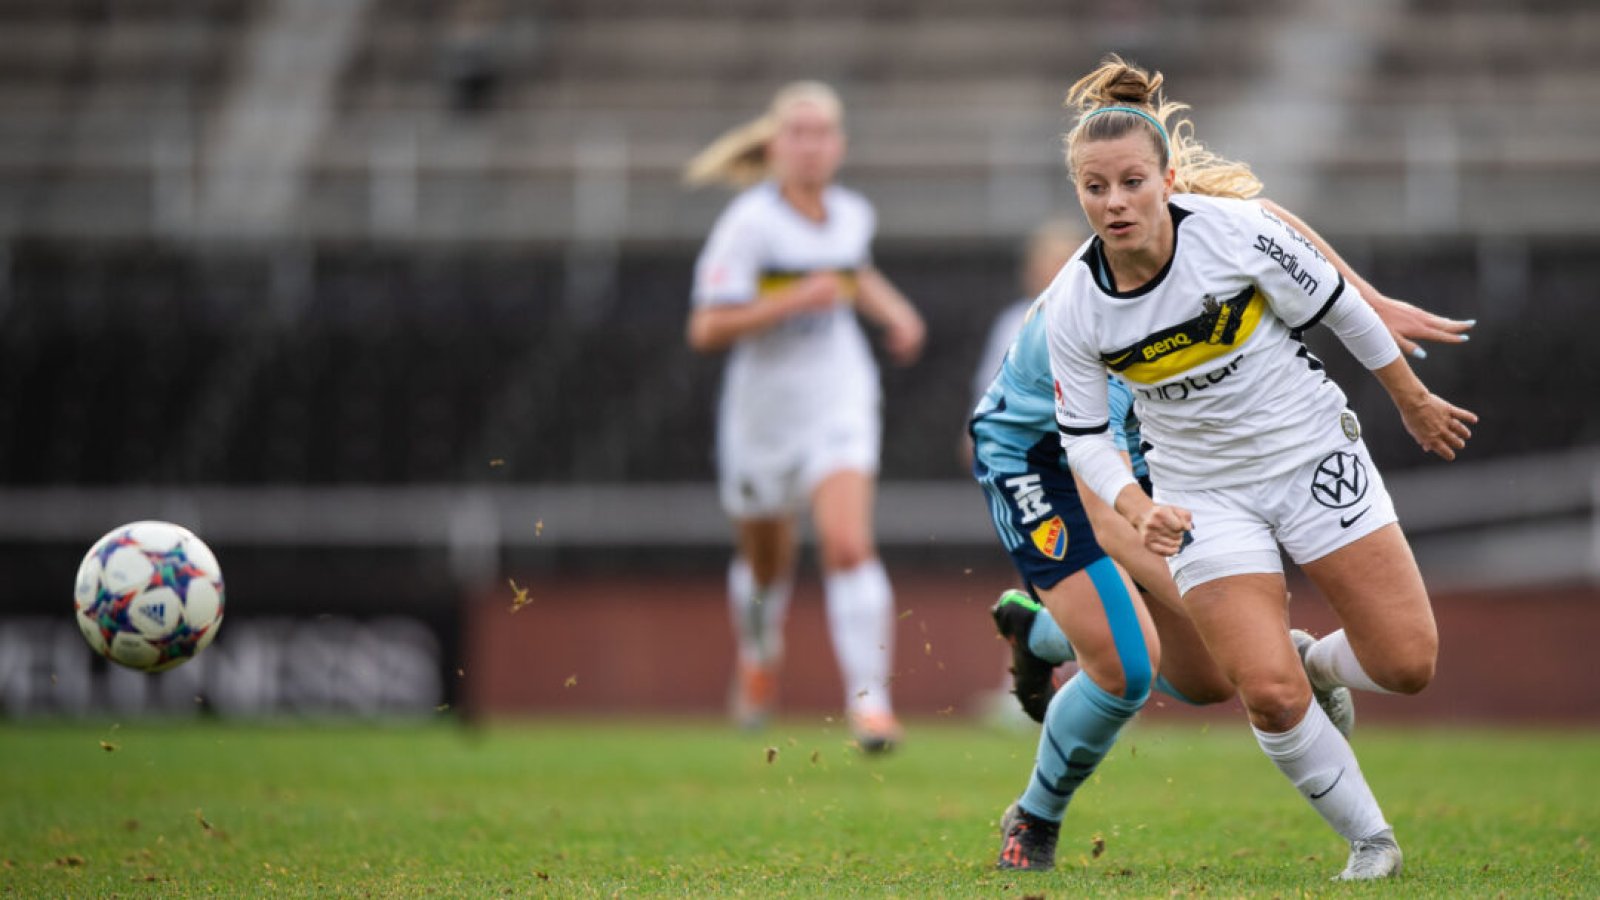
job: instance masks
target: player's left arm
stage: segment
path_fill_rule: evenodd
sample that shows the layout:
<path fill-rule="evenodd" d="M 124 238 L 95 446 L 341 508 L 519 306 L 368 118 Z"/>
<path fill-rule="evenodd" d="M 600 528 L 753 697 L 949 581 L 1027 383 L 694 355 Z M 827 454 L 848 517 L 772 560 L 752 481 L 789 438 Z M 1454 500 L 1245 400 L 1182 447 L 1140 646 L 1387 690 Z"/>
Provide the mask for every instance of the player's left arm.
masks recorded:
<path fill-rule="evenodd" d="M 1346 280 L 1375 311 L 1393 336 L 1403 352 L 1420 359 L 1428 354 L 1417 342 L 1425 340 L 1447 343 L 1462 343 L 1470 339 L 1466 333 L 1474 326 L 1476 320 L 1456 320 L 1434 314 L 1407 302 L 1386 296 L 1380 292 L 1351 267 L 1326 240 L 1292 212 L 1265 197 L 1257 201 L 1311 241 Z"/>
<path fill-rule="evenodd" d="M 910 365 L 919 357 L 926 337 L 926 327 L 922 317 L 913 304 L 882 274 L 872 266 L 862 266 L 857 273 L 857 309 L 867 320 L 883 329 L 885 347 L 891 358 L 900 365 Z"/>
<path fill-rule="evenodd" d="M 1353 293 L 1347 280 L 1320 251 L 1314 259 L 1295 252 L 1294 245 L 1311 240 L 1263 205 L 1258 211 L 1264 217 L 1260 222 L 1238 221 L 1239 226 L 1254 225 L 1255 238 L 1238 257 L 1242 267 L 1267 296 L 1269 304 L 1290 328 L 1301 333 L 1321 323 L 1330 330 L 1356 359 L 1377 377 L 1400 413 L 1406 429 L 1423 449 L 1451 461 L 1464 446 L 1479 418 L 1470 411 L 1455 406 L 1429 391 L 1411 368 L 1394 337 L 1372 307 Z"/>

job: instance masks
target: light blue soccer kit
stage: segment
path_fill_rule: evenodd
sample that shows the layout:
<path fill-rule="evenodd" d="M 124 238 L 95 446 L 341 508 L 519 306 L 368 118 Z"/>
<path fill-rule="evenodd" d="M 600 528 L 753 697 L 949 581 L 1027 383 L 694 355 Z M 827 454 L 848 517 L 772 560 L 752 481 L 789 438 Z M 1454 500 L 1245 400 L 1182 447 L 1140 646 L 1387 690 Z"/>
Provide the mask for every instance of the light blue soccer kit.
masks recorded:
<path fill-rule="evenodd" d="M 1080 671 L 1054 696 L 1046 713 L 1034 774 L 1020 804 L 1031 814 L 1052 820 L 1061 819 L 1072 794 L 1110 749 L 1123 725 L 1144 705 L 1152 683 L 1181 700 L 1185 699 L 1154 673 L 1134 605 L 1118 569 L 1097 543 L 1061 446 L 1042 304 L 1035 302 L 994 379 L 976 407 L 968 427 L 974 441 L 974 476 L 983 488 L 995 529 L 1031 593 L 1050 588 L 1076 572 L 1086 570 L 1101 600 L 1123 668 L 1125 688 L 1121 697 L 1106 692 Z M 1129 454 L 1136 477 L 1150 490 L 1131 393 L 1123 381 L 1108 376 L 1108 401 L 1118 445 Z M 1065 641 L 1050 615 L 1038 615 L 1028 642 L 1035 652 Z"/>

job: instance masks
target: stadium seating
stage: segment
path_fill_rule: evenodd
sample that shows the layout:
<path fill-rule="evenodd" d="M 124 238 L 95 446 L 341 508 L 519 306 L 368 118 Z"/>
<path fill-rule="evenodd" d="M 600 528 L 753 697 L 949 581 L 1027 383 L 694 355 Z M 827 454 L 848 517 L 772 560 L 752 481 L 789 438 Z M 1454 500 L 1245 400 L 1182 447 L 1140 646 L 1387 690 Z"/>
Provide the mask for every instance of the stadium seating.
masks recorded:
<path fill-rule="evenodd" d="M 234 234 L 207 218 L 212 161 L 241 61 L 270 4 L 264 0 L 0 0 L 0 470 L 6 485 L 115 482 L 398 483 L 496 478 L 526 481 L 706 479 L 718 360 L 692 356 L 681 340 L 693 252 L 726 194 L 680 188 L 680 165 L 714 134 L 758 111 L 778 83 L 807 74 L 837 82 L 849 103 L 852 153 L 846 177 L 880 207 L 879 263 L 927 312 L 932 332 L 925 361 L 911 370 L 885 369 L 887 478 L 953 478 L 971 371 L 990 315 L 1013 296 L 1016 241 L 1041 216 L 1072 207 L 1058 158 L 1062 89 L 1109 48 L 1165 70 L 1181 97 L 1258 131 L 1264 169 L 1285 163 L 1272 103 L 1249 99 L 1285 65 L 1278 50 L 1316 4 L 1145 2 L 686 0 L 553 0 L 532 4 L 370 0 L 322 98 L 331 110 L 296 169 L 298 189 L 284 219 L 265 232 Z M 1352 66 L 1337 90 L 1319 86 L 1307 102 L 1339 123 L 1335 138 L 1299 148 L 1306 214 L 1388 293 L 1483 322 L 1471 346 L 1436 353 L 1422 368 L 1435 388 L 1494 417 L 1471 452 L 1501 456 L 1600 439 L 1584 416 L 1549 416 L 1551 408 L 1585 408 L 1596 365 L 1581 347 L 1597 265 L 1600 122 L 1589 100 L 1600 86 L 1599 15 L 1584 1 L 1401 0 L 1354 22 Z M 1386 463 L 1418 461 L 1374 387 L 1331 350 Z M 479 53 L 471 103 L 457 91 L 456 54 Z"/>

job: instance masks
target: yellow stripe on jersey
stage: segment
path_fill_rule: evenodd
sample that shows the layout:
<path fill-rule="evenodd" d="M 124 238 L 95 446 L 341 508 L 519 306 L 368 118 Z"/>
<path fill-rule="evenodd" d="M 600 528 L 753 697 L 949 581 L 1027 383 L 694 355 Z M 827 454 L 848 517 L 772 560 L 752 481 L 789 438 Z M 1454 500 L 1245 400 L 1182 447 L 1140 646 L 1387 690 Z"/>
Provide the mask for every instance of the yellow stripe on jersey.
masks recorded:
<path fill-rule="evenodd" d="M 1161 383 L 1232 352 L 1249 338 L 1261 320 L 1266 300 L 1252 285 L 1234 297 L 1220 302 L 1208 295 L 1203 302 L 1203 312 L 1195 318 L 1151 335 L 1129 347 L 1104 355 L 1102 359 L 1110 369 L 1128 380 L 1145 384 Z"/>
<path fill-rule="evenodd" d="M 839 277 L 845 298 L 854 299 L 857 294 L 857 281 L 855 269 L 836 269 L 830 270 L 820 269 L 808 271 L 784 270 L 763 270 L 758 277 L 758 296 L 765 297 L 785 288 L 818 271 L 831 271 Z"/>

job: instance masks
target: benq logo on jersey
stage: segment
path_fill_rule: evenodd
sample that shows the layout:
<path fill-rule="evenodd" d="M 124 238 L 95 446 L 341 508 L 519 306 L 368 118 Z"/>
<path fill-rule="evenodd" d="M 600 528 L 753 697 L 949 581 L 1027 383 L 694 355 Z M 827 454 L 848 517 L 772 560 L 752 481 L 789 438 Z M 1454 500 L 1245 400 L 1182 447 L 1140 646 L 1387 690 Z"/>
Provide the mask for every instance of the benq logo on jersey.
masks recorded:
<path fill-rule="evenodd" d="M 1313 497 L 1318 503 L 1328 508 L 1343 509 L 1354 505 L 1364 498 L 1369 486 L 1369 477 L 1363 462 L 1358 455 L 1335 450 L 1318 462 L 1314 471 L 1310 490 Z"/>
<path fill-rule="evenodd" d="M 1031 538 L 1036 548 L 1045 556 L 1058 561 L 1063 559 L 1067 551 L 1068 537 L 1066 526 L 1060 516 L 1056 515 L 1041 524 L 1031 532 Z"/>
<path fill-rule="evenodd" d="M 1275 239 L 1267 235 L 1258 235 L 1254 247 L 1276 263 L 1308 294 L 1314 295 L 1320 286 L 1320 282 L 1308 272 L 1301 267 L 1298 255 L 1277 243 Z"/>
<path fill-rule="evenodd" d="M 1192 318 L 1151 334 L 1132 345 L 1101 356 L 1107 367 L 1127 381 L 1142 384 L 1155 384 L 1215 362 L 1226 356 L 1250 337 L 1261 318 L 1264 301 L 1252 285 L 1224 300 L 1207 293 L 1201 300 L 1199 314 Z"/>
<path fill-rule="evenodd" d="M 1144 360 L 1149 361 L 1171 352 L 1191 345 L 1193 341 L 1187 334 L 1178 333 L 1146 345 L 1139 350 Z"/>

